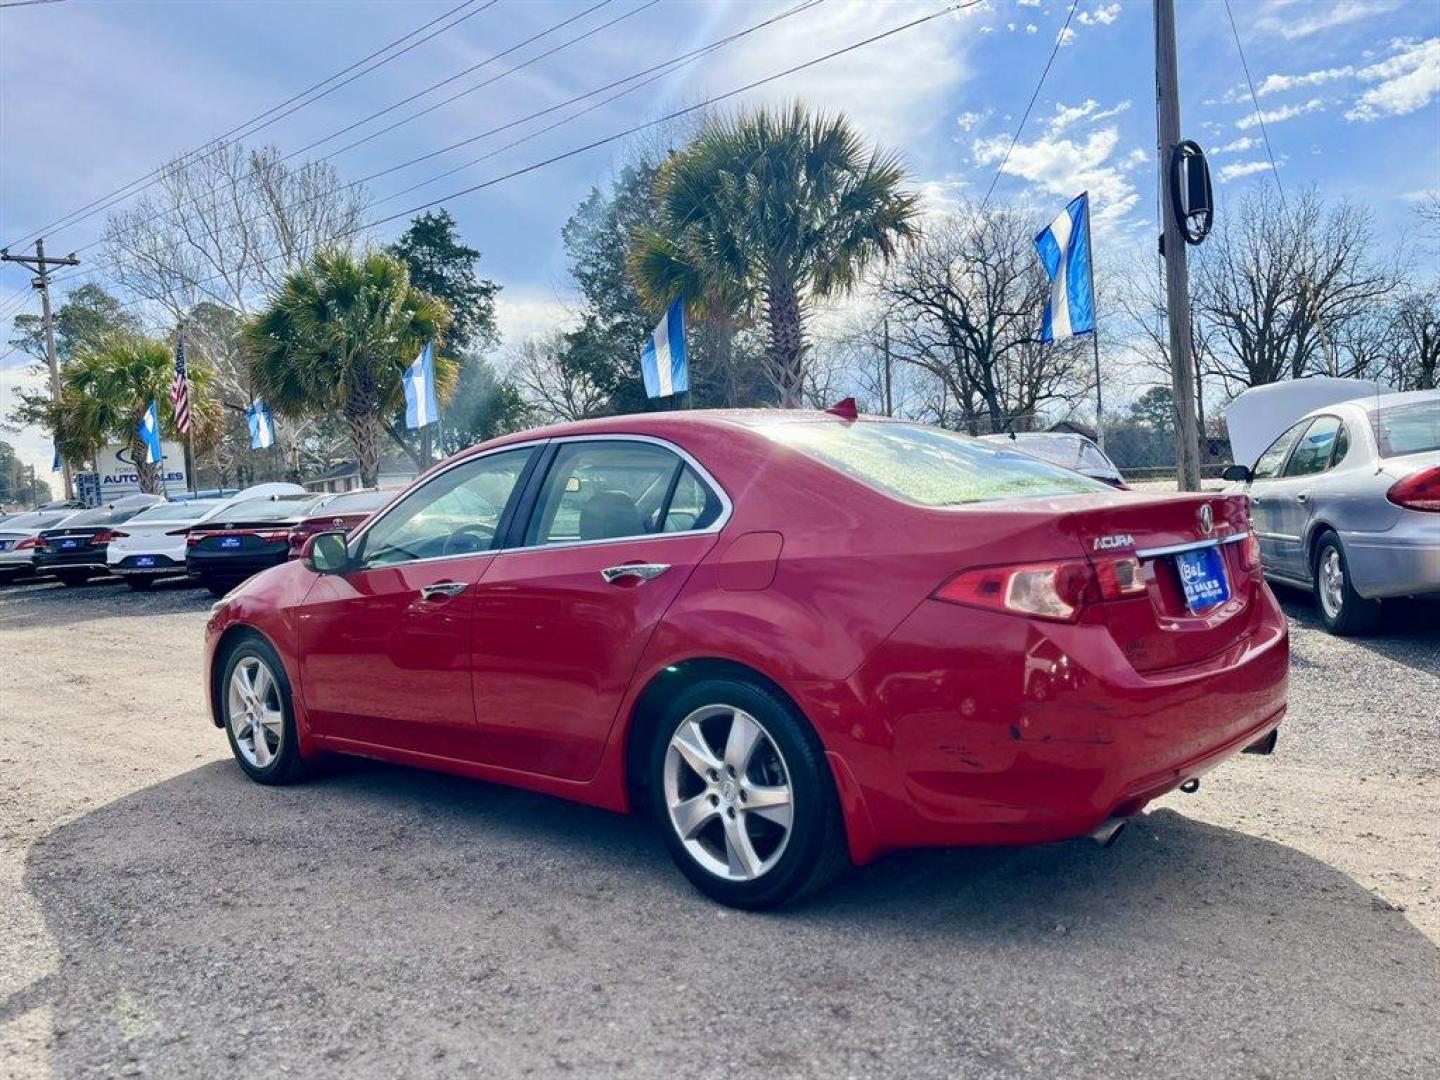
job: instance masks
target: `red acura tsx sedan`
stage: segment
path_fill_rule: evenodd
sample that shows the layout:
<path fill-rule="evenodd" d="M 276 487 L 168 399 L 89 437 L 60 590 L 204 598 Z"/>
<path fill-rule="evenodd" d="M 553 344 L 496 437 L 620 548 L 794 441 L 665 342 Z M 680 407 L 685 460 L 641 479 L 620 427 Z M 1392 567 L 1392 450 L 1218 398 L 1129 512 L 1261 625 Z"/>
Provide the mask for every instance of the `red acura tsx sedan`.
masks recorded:
<path fill-rule="evenodd" d="M 1287 624 L 1264 580 L 1243 496 L 1124 492 L 1004 446 L 919 424 L 843 414 L 756 411 L 662 413 L 567 424 L 493 440 L 436 466 L 354 533 L 312 536 L 302 558 L 259 574 L 217 604 L 206 635 L 210 704 L 242 769 L 260 783 L 291 781 L 324 752 L 361 755 L 512 784 L 608 808 L 651 813 L 678 866 L 706 894 L 737 907 L 772 907 L 822 886 L 844 867 L 915 846 L 1020 844 L 1113 834 L 1128 816 L 1244 749 L 1269 753 L 1286 706 Z"/>

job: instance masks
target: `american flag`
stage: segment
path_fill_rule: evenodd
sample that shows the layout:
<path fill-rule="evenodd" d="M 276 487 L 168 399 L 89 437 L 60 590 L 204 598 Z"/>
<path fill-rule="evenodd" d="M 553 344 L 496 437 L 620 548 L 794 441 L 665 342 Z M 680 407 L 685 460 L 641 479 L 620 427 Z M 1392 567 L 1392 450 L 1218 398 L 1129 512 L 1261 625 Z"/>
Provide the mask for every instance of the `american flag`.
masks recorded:
<path fill-rule="evenodd" d="M 188 434 L 190 427 L 189 396 L 183 333 L 177 334 L 174 368 L 174 377 L 170 393 L 170 399 L 174 408 L 176 426 L 180 433 Z"/>

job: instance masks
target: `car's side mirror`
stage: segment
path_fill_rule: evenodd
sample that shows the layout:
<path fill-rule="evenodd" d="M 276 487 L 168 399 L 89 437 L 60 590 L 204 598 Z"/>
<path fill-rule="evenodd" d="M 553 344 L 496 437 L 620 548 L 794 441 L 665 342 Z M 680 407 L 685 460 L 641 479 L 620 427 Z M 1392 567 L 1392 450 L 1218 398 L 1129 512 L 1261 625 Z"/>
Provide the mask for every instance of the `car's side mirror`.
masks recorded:
<path fill-rule="evenodd" d="M 1253 478 L 1250 468 L 1241 464 L 1232 464 L 1225 467 L 1221 475 L 1221 479 L 1228 482 L 1248 482 Z"/>
<path fill-rule="evenodd" d="M 340 574 L 349 569 L 350 560 L 345 533 L 337 531 L 318 533 L 309 538 L 302 549 L 302 557 L 308 567 L 315 572 L 325 574 Z"/>

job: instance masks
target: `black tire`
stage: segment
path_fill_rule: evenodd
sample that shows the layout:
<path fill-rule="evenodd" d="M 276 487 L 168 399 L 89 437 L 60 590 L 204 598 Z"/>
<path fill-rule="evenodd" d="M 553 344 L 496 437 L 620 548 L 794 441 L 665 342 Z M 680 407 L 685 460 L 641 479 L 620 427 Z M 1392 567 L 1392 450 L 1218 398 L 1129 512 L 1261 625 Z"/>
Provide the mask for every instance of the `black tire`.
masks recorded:
<path fill-rule="evenodd" d="M 238 765 L 253 781 L 268 785 L 279 785 L 293 782 L 303 777 L 306 771 L 306 763 L 300 754 L 294 717 L 292 689 L 283 665 L 275 651 L 267 641 L 257 635 L 251 635 L 240 639 L 225 655 L 216 687 L 217 703 L 231 751 Z M 238 723 L 232 718 L 229 689 L 237 668 L 250 661 L 257 661 L 267 669 L 273 679 L 276 693 L 273 700 L 283 714 L 278 743 L 267 763 L 258 764 L 241 747 L 236 728 L 246 729 L 244 722 Z"/>
<path fill-rule="evenodd" d="M 54 572 L 56 577 L 64 586 L 73 588 L 82 586 L 88 582 L 92 575 L 88 570 L 58 570 Z"/>
<path fill-rule="evenodd" d="M 148 591 L 152 589 L 156 580 L 154 577 L 143 575 L 132 575 L 125 576 L 126 585 L 132 590 L 139 592 Z"/>
<path fill-rule="evenodd" d="M 1315 591 L 1316 607 L 1326 631 L 1337 636 L 1353 636 L 1372 632 L 1379 625 L 1382 602 L 1361 597 L 1353 587 L 1343 546 L 1337 534 L 1327 531 L 1317 544 L 1312 566 L 1312 579 Z M 1338 590 L 1328 586 L 1321 576 L 1326 574 L 1326 567 L 1337 567 L 1340 577 Z"/>
<path fill-rule="evenodd" d="M 673 860 L 696 887 L 712 899 L 732 907 L 754 910 L 771 909 L 822 889 L 849 865 L 842 817 L 831 773 L 817 735 L 792 706 L 767 687 L 734 679 L 716 678 L 698 682 L 680 692 L 669 704 L 654 731 L 648 759 L 649 800 L 655 820 Z M 671 739 L 688 719 L 710 706 L 741 710 L 755 720 L 768 739 L 788 780 L 791 796 L 791 823 L 787 838 L 770 849 L 773 864 L 748 880 L 732 880 L 703 865 L 681 837 L 671 817 L 665 775 Z M 740 802 L 720 803 L 706 796 L 718 808 L 709 824 L 696 837 L 692 842 L 724 845 L 725 812 L 733 819 Z M 741 814 L 741 825 L 756 842 L 751 851 L 759 849 L 772 825 Z M 775 768 L 776 758 L 767 747 L 763 763 L 752 758 L 751 768 Z M 686 774 L 694 784 L 705 784 L 698 773 Z M 729 726 L 723 711 L 714 721 Z"/>
<path fill-rule="evenodd" d="M 222 598 L 230 592 L 234 587 L 235 583 L 225 580 L 203 579 L 202 583 L 207 590 L 216 598 Z"/>

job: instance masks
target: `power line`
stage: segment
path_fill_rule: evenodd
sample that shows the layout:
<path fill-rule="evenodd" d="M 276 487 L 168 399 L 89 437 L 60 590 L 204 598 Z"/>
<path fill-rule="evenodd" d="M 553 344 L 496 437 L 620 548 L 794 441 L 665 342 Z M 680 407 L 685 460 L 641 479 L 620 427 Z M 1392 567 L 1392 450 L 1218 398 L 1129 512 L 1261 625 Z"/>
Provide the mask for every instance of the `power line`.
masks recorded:
<path fill-rule="evenodd" d="M 1069 7 L 1066 18 L 1019 123 L 1012 137 L 1000 164 L 991 180 L 981 204 L 979 214 L 983 215 L 984 211 L 1020 137 L 1036 102 L 1059 50 L 1063 45 L 1079 1 L 1073 0 Z"/>
<path fill-rule="evenodd" d="M 160 180 L 169 168 L 189 157 L 194 157 L 185 166 L 192 165 L 230 144 L 225 141 L 243 130 L 247 136 L 284 118 L 386 64 L 445 31 L 493 6 L 499 0 L 490 0 L 481 7 L 466 13 L 454 21 L 413 42 L 382 60 L 306 100 L 301 99 L 441 22 L 478 1 L 464 0 L 455 7 L 342 69 L 176 159 L 151 171 L 90 203 L 47 224 L 7 246 L 21 246 L 54 229 L 70 227 L 144 190 Z"/>
<path fill-rule="evenodd" d="M 480 163 L 580 117 L 607 103 L 664 77 L 680 67 L 746 36 L 816 6 L 826 0 L 807 0 L 799 5 L 700 47 L 555 104 L 457 141 L 313 195 L 293 205 L 301 206 L 356 187 L 567 107 L 646 76 L 652 76 L 558 122 L 533 132 L 487 154 L 366 204 L 365 209 L 425 186 L 454 173 Z M 187 206 L 198 205 L 198 199 L 144 219 L 141 224 L 161 219 Z M 232 223 L 224 228 L 227 232 L 261 220 L 265 215 L 257 215 Z M 84 251 L 103 242 L 96 240 L 75 250 Z M 638 8 L 628 14 L 634 14 L 644 8 Z"/>
<path fill-rule="evenodd" d="M 13 7 L 34 6 L 44 4 L 50 4 L 62 2 L 62 0 L 3 0 L 0 4 L 0 9 Z"/>
<path fill-rule="evenodd" d="M 1224 4 L 1249 92 L 1257 121 L 1272 169 L 1277 189 L 1281 199 L 1282 207 L 1285 207 L 1285 198 L 1276 160 L 1264 122 L 1263 112 L 1260 106 L 1233 14 L 1229 0 L 1224 0 Z"/>

